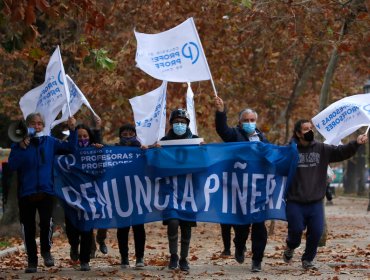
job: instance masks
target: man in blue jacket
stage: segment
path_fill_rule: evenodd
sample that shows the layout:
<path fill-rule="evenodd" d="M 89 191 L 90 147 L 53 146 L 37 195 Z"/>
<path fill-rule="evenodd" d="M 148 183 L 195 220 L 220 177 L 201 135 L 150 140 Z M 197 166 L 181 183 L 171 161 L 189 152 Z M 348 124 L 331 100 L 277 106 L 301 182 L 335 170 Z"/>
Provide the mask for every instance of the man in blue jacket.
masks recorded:
<path fill-rule="evenodd" d="M 256 128 L 256 123 L 258 116 L 254 110 L 250 109 L 246 109 L 240 112 L 238 126 L 234 127 L 229 127 L 227 124 L 227 116 L 223 100 L 218 95 L 215 99 L 216 114 L 215 119 L 217 132 L 224 142 L 234 142 L 255 141 L 268 142 L 263 133 Z M 261 265 L 267 241 L 267 231 L 264 222 L 252 224 L 252 231 L 251 235 L 252 243 L 252 263 L 251 272 L 261 272 Z M 248 237 L 250 229 L 250 223 L 245 225 L 233 225 L 235 233 L 234 244 L 235 242 L 235 259 L 240 263 L 244 263 L 244 257 L 246 241 Z M 221 225 L 223 241 L 230 242 L 230 233 L 231 227 L 223 224 Z M 225 251 L 230 248 L 230 244 L 224 244 Z"/>
<path fill-rule="evenodd" d="M 52 240 L 52 215 L 54 188 L 53 187 L 53 164 L 55 155 L 63 153 L 73 153 L 77 146 L 77 134 L 75 130 L 76 121 L 73 117 L 69 118 L 68 123 L 70 131 L 70 135 L 67 142 L 62 141 L 52 137 L 43 135 L 43 130 L 45 125 L 44 120 L 40 113 L 33 113 L 26 117 L 26 124 L 28 128 L 35 128 L 36 136 L 31 138 L 27 136 L 19 143 L 13 143 L 8 161 L 10 169 L 17 172 L 18 178 L 19 213 L 28 259 L 28 265 L 25 271 L 27 273 L 32 273 L 37 272 L 38 257 L 37 256 L 37 247 L 35 238 L 36 232 L 36 211 L 38 211 L 40 220 L 40 240 L 41 254 L 47 267 L 54 266 L 54 260 L 50 252 Z"/>

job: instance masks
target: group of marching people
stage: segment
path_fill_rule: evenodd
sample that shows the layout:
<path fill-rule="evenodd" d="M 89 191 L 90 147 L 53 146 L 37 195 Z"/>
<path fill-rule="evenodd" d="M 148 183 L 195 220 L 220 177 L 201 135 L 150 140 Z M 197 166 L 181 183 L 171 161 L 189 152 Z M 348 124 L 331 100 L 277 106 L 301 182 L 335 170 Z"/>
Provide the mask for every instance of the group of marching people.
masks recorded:
<path fill-rule="evenodd" d="M 58 154 L 74 153 L 78 149 L 90 146 L 101 148 L 100 119 L 96 120 L 98 129 L 94 131 L 83 125 L 76 125 L 76 121 L 72 116 L 68 120 L 69 134 L 67 140 L 59 140 L 51 136 L 43 135 L 44 123 L 43 116 L 36 112 L 26 118 L 27 126 L 35 129 L 36 133 L 35 137 L 25 137 L 21 142 L 13 144 L 9 158 L 9 167 L 18 173 L 19 201 L 20 218 L 28 260 L 25 273 L 37 273 L 38 261 L 37 248 L 35 239 L 36 231 L 35 215 L 38 211 L 40 219 L 40 251 L 46 267 L 54 266 L 54 259 L 50 252 L 52 232 L 53 184 L 53 157 Z M 325 196 L 327 170 L 329 162 L 338 162 L 349 158 L 355 154 L 359 146 L 368 142 L 367 135 L 362 135 L 345 145 L 334 146 L 315 141 L 312 122 L 303 119 L 296 122 L 291 141 L 297 144 L 299 160 L 294 178 L 286 193 L 286 214 L 288 225 L 288 234 L 286 240 L 286 247 L 282 255 L 285 262 L 291 262 L 296 248 L 300 245 L 303 232 L 307 228 L 305 250 L 301 258 L 303 269 L 313 268 L 319 242 L 324 226 L 323 200 Z M 264 222 L 250 225 L 221 224 L 221 234 L 224 245 L 223 256 L 231 255 L 230 245 L 231 241 L 231 227 L 235 231 L 235 258 L 238 263 L 244 263 L 247 239 L 251 231 L 252 257 L 251 272 L 258 272 L 262 270 L 262 262 L 267 241 L 267 230 Z M 224 142 L 244 142 L 255 141 L 268 142 L 265 136 L 257 127 L 258 113 L 252 109 L 244 109 L 238 115 L 239 123 L 234 127 L 228 127 L 226 110 L 223 100 L 219 97 L 215 97 L 215 124 L 217 132 Z M 169 219 L 162 222 L 167 228 L 170 258 L 168 268 L 189 271 L 188 258 L 192 229 L 197 223 L 178 219 Z M 80 260 L 80 270 L 85 271 L 90 270 L 90 258 L 95 255 L 95 240 L 93 231 L 80 231 L 66 218 L 66 232 L 70 246 L 70 256 L 73 261 Z M 169 119 L 170 127 L 167 133 L 161 140 L 172 140 L 198 138 L 189 128 L 190 118 L 188 112 L 182 108 L 172 111 Z M 144 251 L 146 238 L 144 225 L 134 225 L 133 228 L 135 245 L 136 267 L 144 267 Z M 129 267 L 128 240 L 130 227 L 116 229 L 122 268 Z M 137 139 L 135 127 L 129 124 L 121 127 L 119 131 L 120 142 L 115 145 L 143 147 Z M 105 242 L 106 229 L 99 229 L 97 236 L 99 248 L 106 255 L 107 249 Z M 178 253 L 179 227 L 181 234 L 180 254 Z M 148 148 L 161 147 L 157 142 Z"/>

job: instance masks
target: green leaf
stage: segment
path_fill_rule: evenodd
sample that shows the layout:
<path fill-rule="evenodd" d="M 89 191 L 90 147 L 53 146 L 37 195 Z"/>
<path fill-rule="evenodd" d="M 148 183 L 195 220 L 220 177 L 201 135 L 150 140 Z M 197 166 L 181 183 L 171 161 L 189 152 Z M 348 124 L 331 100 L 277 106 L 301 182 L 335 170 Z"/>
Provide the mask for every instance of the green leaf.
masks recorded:
<path fill-rule="evenodd" d="M 241 0 L 241 4 L 247 8 L 250 9 L 252 8 L 252 4 L 253 4 L 252 0 Z"/>
<path fill-rule="evenodd" d="M 327 32 L 329 35 L 333 35 L 334 32 L 333 31 L 331 28 L 332 27 L 327 27 Z"/>
<path fill-rule="evenodd" d="M 112 70 L 115 68 L 116 64 L 116 62 L 109 58 L 107 54 L 108 54 L 108 51 L 104 49 L 93 49 L 91 52 L 94 57 L 95 57 L 94 62 L 95 60 L 95 65 L 97 68 L 101 68 L 105 69 Z"/>

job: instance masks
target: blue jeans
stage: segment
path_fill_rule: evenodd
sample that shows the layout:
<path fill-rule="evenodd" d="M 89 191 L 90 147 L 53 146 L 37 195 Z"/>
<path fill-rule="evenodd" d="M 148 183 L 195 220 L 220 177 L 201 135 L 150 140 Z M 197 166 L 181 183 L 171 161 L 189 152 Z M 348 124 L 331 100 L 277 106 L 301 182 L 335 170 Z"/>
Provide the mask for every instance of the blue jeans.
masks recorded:
<path fill-rule="evenodd" d="M 298 247 L 301 243 L 301 239 L 303 231 L 307 228 L 306 237 L 306 247 L 301 259 L 304 260 L 311 261 L 315 258 L 317 251 L 318 246 L 324 227 L 324 217 L 323 202 L 321 201 L 305 204 L 294 202 L 289 202 L 288 200 L 286 207 L 286 213 L 288 224 L 288 235 L 286 241 L 287 245 L 290 249 L 294 249 Z"/>

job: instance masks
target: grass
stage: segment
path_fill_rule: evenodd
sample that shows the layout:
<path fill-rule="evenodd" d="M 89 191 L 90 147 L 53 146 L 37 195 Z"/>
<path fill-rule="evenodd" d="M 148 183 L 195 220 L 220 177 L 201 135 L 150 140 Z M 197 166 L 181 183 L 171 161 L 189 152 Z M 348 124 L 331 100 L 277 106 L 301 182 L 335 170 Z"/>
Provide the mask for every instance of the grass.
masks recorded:
<path fill-rule="evenodd" d="M 0 250 L 1 250 L 8 247 L 12 246 L 12 243 L 6 240 L 2 240 L 4 241 L 0 241 Z"/>

